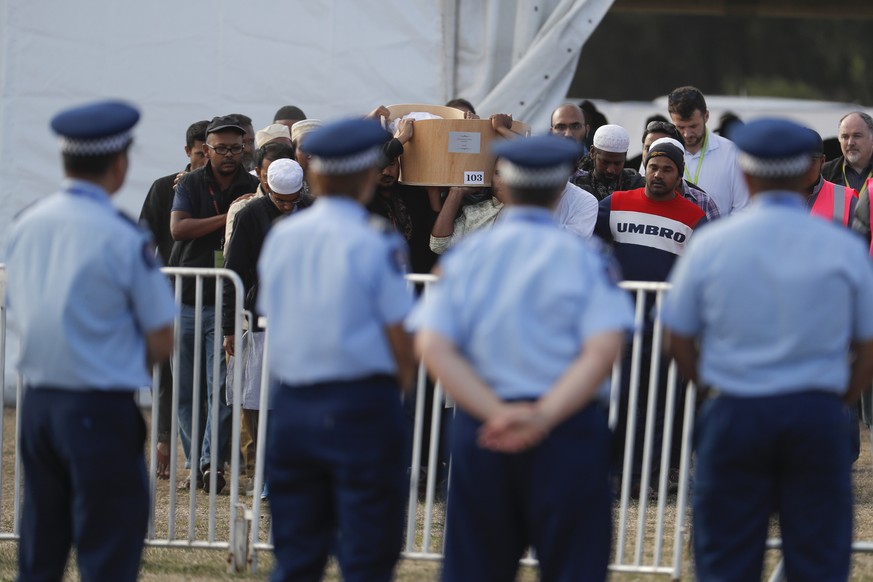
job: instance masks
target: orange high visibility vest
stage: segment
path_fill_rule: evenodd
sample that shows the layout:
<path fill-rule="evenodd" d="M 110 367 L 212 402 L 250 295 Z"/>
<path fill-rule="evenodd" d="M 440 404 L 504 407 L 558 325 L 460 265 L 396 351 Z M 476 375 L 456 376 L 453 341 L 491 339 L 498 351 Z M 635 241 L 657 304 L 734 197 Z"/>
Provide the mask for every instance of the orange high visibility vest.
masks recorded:
<path fill-rule="evenodd" d="M 824 180 L 822 186 L 814 204 L 810 211 L 812 215 L 816 215 L 833 222 L 848 227 L 851 220 L 850 212 L 851 202 L 853 198 L 857 198 L 857 193 L 855 190 Z"/>
<path fill-rule="evenodd" d="M 873 216 L 873 202 L 870 198 L 870 190 L 873 185 L 873 178 L 867 180 L 866 188 L 868 195 L 868 202 L 871 207 L 871 216 Z M 872 258 L 873 256 L 873 237 L 871 237 L 871 243 L 870 252 Z"/>

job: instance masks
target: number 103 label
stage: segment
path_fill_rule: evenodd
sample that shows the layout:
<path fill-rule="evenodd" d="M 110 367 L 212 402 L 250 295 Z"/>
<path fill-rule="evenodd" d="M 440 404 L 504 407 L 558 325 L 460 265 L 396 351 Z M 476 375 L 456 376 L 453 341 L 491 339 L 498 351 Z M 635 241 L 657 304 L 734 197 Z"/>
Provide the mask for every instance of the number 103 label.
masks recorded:
<path fill-rule="evenodd" d="M 483 171 L 464 171 L 464 185 L 485 185 L 485 176 Z"/>

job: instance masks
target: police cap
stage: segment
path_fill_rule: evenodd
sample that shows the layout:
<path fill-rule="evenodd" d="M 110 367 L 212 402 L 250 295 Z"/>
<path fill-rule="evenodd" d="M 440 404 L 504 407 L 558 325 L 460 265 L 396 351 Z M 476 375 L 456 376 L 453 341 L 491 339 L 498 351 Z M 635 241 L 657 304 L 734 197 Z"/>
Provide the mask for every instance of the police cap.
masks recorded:
<path fill-rule="evenodd" d="M 808 128 L 790 120 L 778 118 L 762 118 L 750 122 L 744 126 L 737 128 L 732 136 L 735 143 L 740 150 L 739 162 L 742 169 L 748 175 L 764 178 L 787 178 L 799 176 L 809 168 L 812 154 L 818 149 L 817 141 Z"/>
<path fill-rule="evenodd" d="M 508 186 L 519 188 L 548 188 L 560 186 L 567 181 L 581 152 L 581 146 L 578 142 L 554 135 L 544 135 L 498 142 L 492 146 L 492 152 L 501 159 L 498 165 L 501 180 Z"/>
<path fill-rule="evenodd" d="M 124 150 L 132 140 L 132 129 L 141 117 L 139 111 L 130 104 L 115 100 L 110 100 L 87 104 L 62 111 L 54 116 L 50 124 L 55 133 L 61 137 L 61 153 L 77 156 L 96 156 L 113 154 Z"/>
<path fill-rule="evenodd" d="M 242 127 L 237 117 L 228 115 L 229 116 L 221 116 L 213 118 L 207 127 L 206 131 L 206 135 L 217 132 L 231 130 L 235 131 L 240 134 L 245 134 L 246 130 Z"/>
<path fill-rule="evenodd" d="M 382 147 L 389 137 L 378 121 L 368 119 L 352 118 L 326 124 L 307 135 L 305 147 L 306 152 L 311 155 L 310 167 L 317 173 L 325 175 L 341 175 L 354 173 L 378 165 L 383 156 Z"/>

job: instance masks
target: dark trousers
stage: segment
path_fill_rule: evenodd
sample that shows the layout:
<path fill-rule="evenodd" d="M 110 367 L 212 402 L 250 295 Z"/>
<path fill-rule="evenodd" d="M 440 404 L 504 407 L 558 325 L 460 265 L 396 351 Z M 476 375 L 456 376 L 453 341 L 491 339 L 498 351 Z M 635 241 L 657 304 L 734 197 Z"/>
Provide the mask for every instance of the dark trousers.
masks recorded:
<path fill-rule="evenodd" d="M 149 507 L 144 451 L 145 424 L 130 392 L 73 391 L 45 388 L 30 388 L 24 394 L 21 422 L 21 449 L 25 480 L 25 493 L 19 555 L 19 582 L 61 580 L 71 546 L 75 543 L 82 582 L 136 581 L 145 536 Z"/>
<path fill-rule="evenodd" d="M 787 579 L 793 581 L 846 581 L 849 573 L 852 535 L 852 491 L 849 435 L 843 404 L 837 396 L 820 392 L 806 392 L 780 396 L 741 398 L 719 396 L 704 403 L 700 410 L 696 432 L 697 461 L 693 512 L 695 563 L 700 581 L 744 581 L 760 579 L 770 514 L 777 511 L 779 517 Z"/>
<path fill-rule="evenodd" d="M 611 507 L 609 477 L 609 434 L 606 411 L 600 405 L 590 405 L 557 427 L 538 447 L 518 454 L 497 453 L 480 448 L 476 441 L 480 423 L 462 411 L 457 411 L 450 436 L 453 463 L 446 521 L 446 543 L 442 580 L 454 582 L 499 582 L 515 580 L 518 563 L 525 549 L 532 545 L 536 551 L 543 581 L 601 581 L 606 579 L 611 537 Z"/>
<path fill-rule="evenodd" d="M 271 580 L 300 582 L 321 580 L 327 558 L 334 548 L 344 580 L 348 582 L 390 581 L 401 550 L 407 488 L 404 455 L 405 429 L 399 388 L 394 380 L 386 376 L 359 380 L 293 387 L 277 383 L 272 388 L 273 405 L 268 422 L 267 470 L 276 564 Z"/>

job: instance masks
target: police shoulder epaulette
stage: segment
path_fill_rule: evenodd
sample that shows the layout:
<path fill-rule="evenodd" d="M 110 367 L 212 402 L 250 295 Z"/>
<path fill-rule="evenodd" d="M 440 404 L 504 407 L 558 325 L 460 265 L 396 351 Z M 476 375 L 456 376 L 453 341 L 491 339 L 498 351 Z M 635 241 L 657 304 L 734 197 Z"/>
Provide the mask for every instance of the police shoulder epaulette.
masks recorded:
<path fill-rule="evenodd" d="M 117 210 L 116 212 L 119 217 L 125 222 L 129 224 L 139 232 L 141 232 L 144 230 L 143 226 L 139 224 L 136 220 L 121 210 Z"/>

